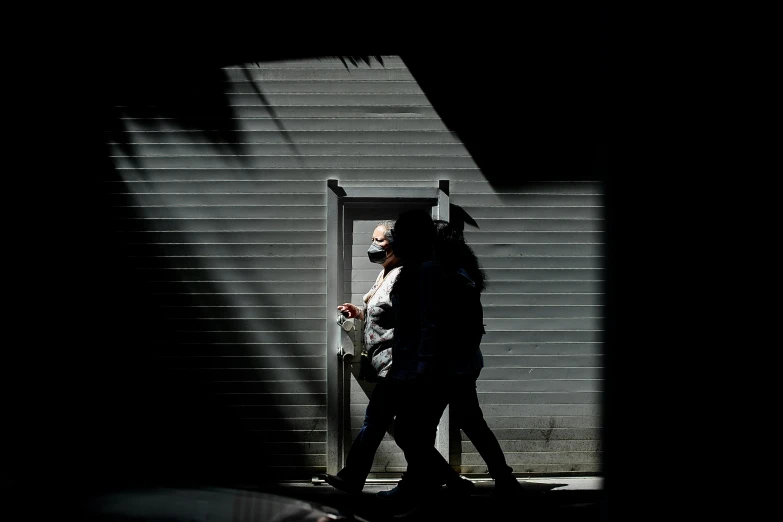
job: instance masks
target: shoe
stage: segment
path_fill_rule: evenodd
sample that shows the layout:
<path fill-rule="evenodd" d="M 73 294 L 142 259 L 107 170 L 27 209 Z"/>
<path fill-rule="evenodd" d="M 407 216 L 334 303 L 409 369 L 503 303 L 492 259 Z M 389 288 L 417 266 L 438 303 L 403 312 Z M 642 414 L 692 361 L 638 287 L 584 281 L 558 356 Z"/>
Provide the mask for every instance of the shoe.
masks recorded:
<path fill-rule="evenodd" d="M 475 491 L 475 486 L 473 482 L 458 475 L 458 476 L 446 482 L 445 486 L 446 485 L 450 493 L 453 493 L 459 495 L 470 495 Z"/>
<path fill-rule="evenodd" d="M 375 495 L 381 498 L 388 500 L 393 500 L 401 497 L 406 495 L 406 489 L 410 489 L 409 483 L 405 481 L 404 475 L 396 486 L 390 490 L 380 491 Z"/>
<path fill-rule="evenodd" d="M 390 490 L 377 492 L 376 496 L 388 503 L 392 516 L 396 518 L 406 517 L 418 511 L 424 504 L 427 494 L 427 489 L 414 486 L 403 476 L 396 486 Z"/>
<path fill-rule="evenodd" d="M 337 475 L 330 475 L 328 474 L 324 476 L 324 480 L 333 487 L 346 493 L 353 494 L 359 494 L 363 491 L 364 484 L 357 481 L 347 480 Z"/>
<path fill-rule="evenodd" d="M 493 488 L 492 496 L 496 498 L 512 498 L 525 493 L 524 489 L 520 483 L 512 475 L 512 477 L 499 480 L 495 480 L 494 490 Z"/>

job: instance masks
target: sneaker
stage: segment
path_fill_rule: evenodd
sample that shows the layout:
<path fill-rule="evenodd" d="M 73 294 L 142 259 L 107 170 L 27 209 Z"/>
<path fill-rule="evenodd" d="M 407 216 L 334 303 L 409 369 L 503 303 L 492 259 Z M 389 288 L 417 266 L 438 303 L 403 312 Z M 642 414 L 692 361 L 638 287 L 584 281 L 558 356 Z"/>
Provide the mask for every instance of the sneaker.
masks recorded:
<path fill-rule="evenodd" d="M 364 484 L 357 481 L 347 480 L 337 475 L 330 475 L 328 474 L 324 476 L 324 480 L 333 487 L 346 493 L 353 494 L 359 494 L 363 491 Z"/>

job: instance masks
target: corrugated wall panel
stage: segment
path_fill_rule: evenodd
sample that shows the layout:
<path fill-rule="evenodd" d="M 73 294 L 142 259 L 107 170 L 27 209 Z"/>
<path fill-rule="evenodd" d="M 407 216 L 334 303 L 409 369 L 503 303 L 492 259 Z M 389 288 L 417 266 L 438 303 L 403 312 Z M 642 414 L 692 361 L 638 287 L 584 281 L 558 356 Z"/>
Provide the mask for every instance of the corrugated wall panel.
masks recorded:
<path fill-rule="evenodd" d="M 120 131 L 106 133 L 118 175 L 104 184 L 115 214 L 114 229 L 168 324 L 167 337 L 154 340 L 162 359 L 172 370 L 204 381 L 264 444 L 280 477 L 307 478 L 326 469 L 326 321 L 333 320 L 333 310 L 326 302 L 326 178 L 336 178 L 354 186 L 431 187 L 440 179 L 450 179 L 452 203 L 461 206 L 479 225 L 466 227 L 465 235 L 481 259 L 491 283 L 483 298 L 489 330 L 482 347 L 488 363 L 477 385 L 486 415 L 517 473 L 586 473 L 600 470 L 600 424 L 603 213 L 600 182 L 532 182 L 521 188 L 501 189 L 488 183 L 456 136 L 447 130 L 402 62 L 397 57 L 385 57 L 384 64 L 346 68 L 337 58 L 228 67 L 215 85 L 203 85 L 182 73 L 183 93 L 215 103 L 214 91 L 227 107 L 174 107 L 170 97 L 144 106 L 118 106 Z M 359 299 L 375 279 L 377 269 L 346 270 L 345 293 Z M 469 441 L 462 442 L 462 471 L 484 473 L 486 469 Z M 385 440 L 378 455 L 387 470 L 403 470 L 394 442 Z M 355 231 L 353 256 L 365 256 L 366 231 Z M 364 414 L 359 396 L 350 409 L 353 428 Z"/>

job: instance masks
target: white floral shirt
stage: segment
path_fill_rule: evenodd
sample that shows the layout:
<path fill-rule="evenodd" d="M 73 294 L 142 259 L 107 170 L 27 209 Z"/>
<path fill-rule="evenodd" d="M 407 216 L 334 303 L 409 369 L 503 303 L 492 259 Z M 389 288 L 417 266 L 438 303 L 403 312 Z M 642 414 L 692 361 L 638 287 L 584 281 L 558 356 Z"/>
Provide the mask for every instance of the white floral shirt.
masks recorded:
<path fill-rule="evenodd" d="M 394 320 L 390 295 L 393 286 L 399 274 L 402 267 L 395 267 L 383 278 L 384 271 L 382 269 L 375 283 L 368 293 L 364 295 L 364 341 L 366 349 L 371 358 L 371 362 L 379 377 L 386 377 L 392 364 L 392 350 L 394 330 Z"/>

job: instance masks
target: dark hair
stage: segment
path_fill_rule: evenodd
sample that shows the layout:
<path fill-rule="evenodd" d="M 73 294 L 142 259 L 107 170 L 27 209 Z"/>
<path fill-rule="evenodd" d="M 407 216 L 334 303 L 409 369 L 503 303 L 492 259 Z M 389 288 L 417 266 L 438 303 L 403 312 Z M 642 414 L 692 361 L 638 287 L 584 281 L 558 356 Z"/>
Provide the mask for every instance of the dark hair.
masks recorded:
<path fill-rule="evenodd" d="M 442 220 L 436 220 L 434 223 L 437 234 L 435 245 L 435 258 L 444 268 L 454 270 L 461 268 L 465 270 L 474 282 L 479 290 L 483 292 L 487 285 L 486 275 L 479 262 L 477 257 L 471 247 L 467 244 L 462 235 L 447 222 Z"/>
<path fill-rule="evenodd" d="M 435 226 L 430 216 L 422 210 L 414 210 L 401 213 L 395 222 L 394 235 L 395 254 L 406 264 L 420 264 L 425 261 L 432 259 L 436 233 Z"/>

